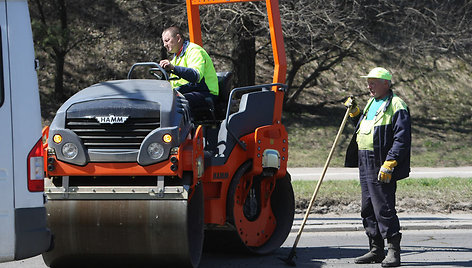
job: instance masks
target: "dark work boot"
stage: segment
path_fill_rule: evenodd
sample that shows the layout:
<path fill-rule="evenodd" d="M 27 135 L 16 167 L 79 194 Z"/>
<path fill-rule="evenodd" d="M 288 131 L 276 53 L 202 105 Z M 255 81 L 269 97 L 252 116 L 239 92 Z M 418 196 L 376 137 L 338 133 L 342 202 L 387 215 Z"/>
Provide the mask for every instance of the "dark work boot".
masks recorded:
<path fill-rule="evenodd" d="M 382 267 L 396 267 L 400 266 L 400 242 L 402 235 L 403 234 L 399 233 L 389 238 L 387 238 L 388 246 L 388 250 L 386 258 L 385 258 L 381 264 Z"/>
<path fill-rule="evenodd" d="M 384 244 L 384 239 L 379 235 L 373 238 L 369 237 L 369 239 L 370 251 L 367 253 L 355 259 L 355 264 L 379 263 L 383 261 L 385 257 Z"/>

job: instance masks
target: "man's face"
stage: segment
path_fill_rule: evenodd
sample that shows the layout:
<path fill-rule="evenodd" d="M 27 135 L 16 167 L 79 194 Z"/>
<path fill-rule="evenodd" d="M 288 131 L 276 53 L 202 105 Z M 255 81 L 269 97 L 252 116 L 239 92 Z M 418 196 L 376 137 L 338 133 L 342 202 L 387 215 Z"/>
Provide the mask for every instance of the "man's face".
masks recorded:
<path fill-rule="evenodd" d="M 368 86 L 370 93 L 371 96 L 377 99 L 382 99 L 388 95 L 389 89 L 388 81 L 383 79 L 371 78 L 370 78 L 366 81 L 368 82 Z"/>
<path fill-rule="evenodd" d="M 181 39 L 182 40 L 180 35 L 178 33 L 176 36 L 172 36 L 172 33 L 169 31 L 167 31 L 162 34 L 162 38 L 164 46 L 170 54 L 171 53 L 175 53 L 179 52 L 180 49 L 182 45 Z"/>

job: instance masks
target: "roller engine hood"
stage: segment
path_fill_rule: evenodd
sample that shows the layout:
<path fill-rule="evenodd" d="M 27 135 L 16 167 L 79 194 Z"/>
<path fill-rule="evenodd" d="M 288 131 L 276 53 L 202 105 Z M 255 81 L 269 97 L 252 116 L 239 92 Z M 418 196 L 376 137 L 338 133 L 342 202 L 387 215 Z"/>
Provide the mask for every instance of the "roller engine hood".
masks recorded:
<path fill-rule="evenodd" d="M 161 122 L 161 127 L 168 127 L 178 125 L 179 118 L 175 118 L 175 116 L 180 117 L 184 111 L 176 111 L 184 109 L 182 103 L 187 103 L 182 95 L 171 88 L 170 84 L 166 81 L 160 80 L 145 80 L 135 79 L 131 80 L 123 80 L 109 81 L 96 84 L 86 88 L 80 91 L 67 100 L 59 109 L 50 128 L 64 128 L 66 116 L 77 116 L 96 116 L 94 109 L 101 108 L 103 113 L 112 114 L 118 110 L 126 109 L 127 107 L 112 107 L 103 107 L 100 102 L 106 100 L 117 100 L 117 105 L 121 105 L 125 102 L 128 105 L 141 103 L 149 108 L 144 109 L 152 109 L 152 106 L 159 107 Z M 73 108 L 74 104 L 83 107 L 83 110 L 79 107 Z M 126 102 L 118 101 L 120 100 L 126 100 Z M 108 112 L 103 110 L 108 108 Z M 148 102 L 147 106 L 144 102 Z"/>
<path fill-rule="evenodd" d="M 148 165 L 166 160 L 172 147 L 179 146 L 185 139 L 192 128 L 187 100 L 178 92 L 172 89 L 168 81 L 158 80 L 145 80 L 132 79 L 105 82 L 93 85 L 80 91 L 67 100 L 59 109 L 50 127 L 48 145 L 55 150 L 58 160 L 77 165 L 85 165 L 90 162 L 137 162 L 142 165 Z M 151 159 L 147 151 L 151 143 L 162 143 L 162 136 L 167 133 L 173 136 L 172 142 L 162 144 L 164 152 L 162 157 Z M 74 156 L 66 156 L 64 144 L 68 144 L 76 152 Z M 63 138 L 57 143 L 53 142 L 52 137 L 57 134 Z"/>

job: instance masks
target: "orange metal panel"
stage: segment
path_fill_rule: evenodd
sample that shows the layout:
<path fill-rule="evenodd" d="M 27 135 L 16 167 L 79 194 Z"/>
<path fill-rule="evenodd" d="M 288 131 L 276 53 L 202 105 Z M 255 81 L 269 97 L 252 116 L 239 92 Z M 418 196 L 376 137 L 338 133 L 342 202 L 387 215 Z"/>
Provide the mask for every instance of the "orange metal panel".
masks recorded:
<path fill-rule="evenodd" d="M 238 145 L 235 146 L 225 165 L 217 166 L 212 166 L 206 169 L 202 180 L 204 184 L 204 188 L 209 184 L 216 182 L 221 182 L 220 193 L 220 198 L 205 198 L 205 223 L 210 223 L 222 225 L 226 220 L 226 205 L 229 186 L 234 175 L 240 166 L 246 161 L 252 158 L 254 164 L 248 175 L 260 174 L 262 172 L 261 163 L 261 157 L 256 154 L 261 154 L 265 148 L 277 149 L 285 159 L 281 161 L 281 166 L 279 171 L 274 177 L 279 178 L 285 176 L 288 156 L 288 144 L 287 133 L 283 125 L 279 125 L 269 126 L 258 128 L 255 133 L 251 133 L 241 138 L 247 146 L 246 152 Z"/>
<path fill-rule="evenodd" d="M 192 143 L 193 143 L 192 156 L 192 160 L 193 182 L 193 186 L 195 185 L 200 178 L 198 176 L 198 160 L 202 161 L 202 165 L 203 164 L 204 158 L 204 151 L 203 153 L 204 148 L 203 133 L 203 129 L 201 125 L 199 125 L 196 130 L 194 136 Z"/>
<path fill-rule="evenodd" d="M 170 161 L 166 161 L 148 166 L 141 166 L 136 163 L 89 163 L 85 166 L 79 166 L 59 161 L 58 161 L 54 155 L 48 155 L 48 149 L 47 142 L 43 144 L 44 148 L 44 159 L 46 175 L 47 177 L 56 176 L 63 176 L 67 175 L 76 176 L 153 176 L 161 175 L 166 176 L 177 176 L 182 178 L 183 172 L 192 170 L 192 157 L 193 151 L 192 144 L 192 140 L 190 140 L 180 146 L 177 155 L 172 155 L 169 157 L 177 157 L 178 170 L 174 171 L 171 170 L 172 163 Z M 48 131 L 43 132 L 43 138 L 47 139 Z M 53 166 L 55 170 L 48 170 L 49 165 Z M 53 159 L 52 163 L 49 163 L 48 159 Z"/>
<path fill-rule="evenodd" d="M 221 198 L 221 187 L 222 183 L 220 182 L 206 182 L 208 183 L 203 183 L 204 187 L 203 188 L 205 200 L 217 199 Z"/>
<path fill-rule="evenodd" d="M 167 161 L 152 165 L 146 166 L 141 166 L 134 163 L 90 163 L 85 166 L 78 166 L 54 160 L 54 171 L 49 171 L 47 176 L 155 176 L 159 175 L 170 176 L 175 176 L 178 174 L 170 169 L 171 165 L 170 161 Z"/>
<path fill-rule="evenodd" d="M 183 178 L 183 172 L 186 171 L 192 171 L 193 169 L 192 165 L 193 165 L 192 159 L 193 154 L 192 149 L 193 151 L 193 143 L 191 139 L 190 142 L 188 142 L 182 145 L 179 149 L 178 156 L 177 156 L 179 161 L 178 164 L 178 169 L 177 173 L 179 177 Z"/>
<path fill-rule="evenodd" d="M 285 83 L 286 69 L 287 69 L 286 56 L 284 47 L 284 43 L 281 23 L 279 7 L 278 1 L 274 0 L 266 0 L 267 9 L 268 17 L 270 28 L 271 40 L 273 51 L 274 61 L 275 65 L 274 70 L 274 76 L 273 83 Z"/>
<path fill-rule="evenodd" d="M 217 182 L 221 183 L 221 187 L 219 189 L 220 198 L 205 198 L 205 224 L 209 223 L 221 225 L 225 224 L 227 212 L 226 210 L 228 190 L 232 179 L 235 173 L 244 162 L 248 160 L 248 155 L 252 155 L 252 150 L 245 151 L 238 145 L 236 145 L 231 153 L 230 157 L 224 165 L 218 166 L 211 166 L 205 170 L 204 176 L 202 179 L 205 188 L 208 184 Z M 254 140 L 254 134 L 250 134 L 242 138 L 248 145 Z M 252 146 L 247 146 L 254 148 L 253 144 Z"/>
<path fill-rule="evenodd" d="M 49 126 L 45 126 L 42 130 L 42 134 L 43 152 L 43 156 L 44 170 L 47 175 L 48 168 L 47 170 L 47 167 L 48 163 L 47 162 L 47 158 L 48 154 L 47 151 L 48 145 L 47 141 L 49 136 Z"/>
<path fill-rule="evenodd" d="M 283 36 L 281 21 L 280 16 L 279 5 L 277 0 L 266 0 L 269 24 L 270 26 L 271 40 L 273 52 L 274 62 L 274 70 L 273 83 L 285 83 L 287 66 L 286 59 Z M 279 91 L 274 86 L 273 90 L 276 91 L 274 110 L 274 115 L 273 122 L 277 123 L 281 122 L 282 111 L 283 107 L 283 101 L 284 93 Z"/>
<path fill-rule="evenodd" d="M 263 1 L 261 0 L 191 0 L 193 6 L 194 5 L 202 5 L 219 4 L 231 3 L 244 2 L 248 2 Z"/>
<path fill-rule="evenodd" d="M 187 0 L 187 13 L 188 21 L 189 33 L 190 41 L 199 45 L 202 46 L 201 26 L 200 22 L 200 18 L 199 9 L 198 5 L 194 5 L 192 4 L 192 0 Z"/>
<path fill-rule="evenodd" d="M 262 172 L 262 155 L 265 149 L 273 149 L 278 151 L 280 155 L 280 168 L 275 177 L 280 178 L 285 176 L 287 167 L 288 155 L 288 135 L 285 128 L 282 124 L 273 124 L 275 125 L 266 126 L 256 129 L 254 137 L 254 143 L 258 147 L 254 149 L 252 158 L 253 160 L 253 173 L 258 174 Z"/>

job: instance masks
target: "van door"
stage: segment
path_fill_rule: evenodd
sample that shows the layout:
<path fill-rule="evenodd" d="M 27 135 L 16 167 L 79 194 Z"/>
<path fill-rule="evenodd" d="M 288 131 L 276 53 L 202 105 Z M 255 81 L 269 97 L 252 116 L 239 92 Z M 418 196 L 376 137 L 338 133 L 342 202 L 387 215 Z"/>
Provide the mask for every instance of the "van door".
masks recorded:
<path fill-rule="evenodd" d="M 15 239 L 14 220 L 13 174 L 12 151 L 12 133 L 11 114 L 9 90 L 5 90 L 5 76 L 4 67 L 8 60 L 8 55 L 6 46 L 7 42 L 6 33 L 6 2 L 2 1 L 0 4 L 1 45 L 1 61 L 2 67 L 0 71 L 0 121 L 2 126 L 0 128 L 0 215 L 0 261 L 6 261 L 11 260 L 14 255 L 14 243 Z"/>
<path fill-rule="evenodd" d="M 40 106 L 37 79 L 34 63 L 34 53 L 28 6 L 26 0 L 0 0 L 0 137 L 0 262 L 23 259 L 43 253 L 49 248 L 51 241 L 50 231 L 46 227 L 46 214 L 44 206 L 44 196 L 43 192 L 44 174 L 42 155 Z"/>

